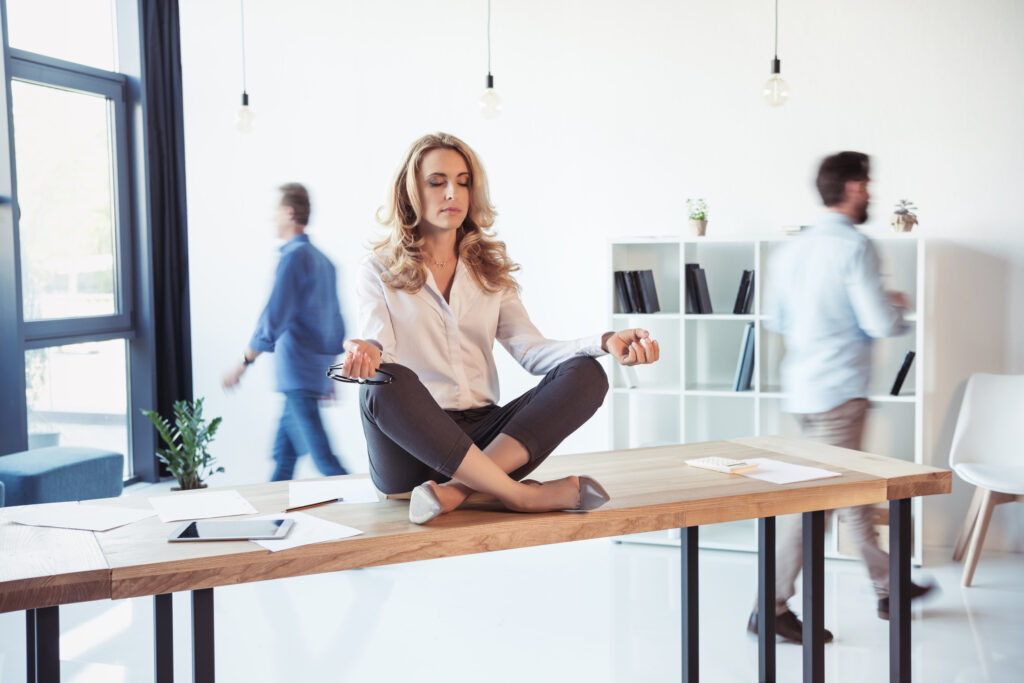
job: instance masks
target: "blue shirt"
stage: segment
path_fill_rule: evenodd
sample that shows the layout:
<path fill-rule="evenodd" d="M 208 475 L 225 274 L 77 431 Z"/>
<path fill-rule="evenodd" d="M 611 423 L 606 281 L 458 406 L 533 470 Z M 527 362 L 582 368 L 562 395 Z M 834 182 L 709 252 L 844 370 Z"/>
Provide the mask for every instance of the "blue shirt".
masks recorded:
<path fill-rule="evenodd" d="M 326 376 L 327 369 L 337 355 L 342 352 L 345 333 L 337 292 L 336 271 L 330 260 L 310 243 L 308 236 L 300 234 L 282 246 L 272 292 L 248 345 L 255 351 L 275 353 L 278 391 L 306 390 L 321 395 L 328 393 L 330 380 Z"/>
<path fill-rule="evenodd" d="M 870 240 L 854 228 L 849 218 L 840 213 L 829 211 L 819 218 L 815 225 L 783 246 L 771 261 L 766 297 L 765 326 L 784 335 L 786 352 L 781 368 L 782 388 L 785 393 L 784 408 L 791 413 L 825 413 L 851 399 L 867 397 L 871 368 L 872 338 L 895 336 L 906 331 L 901 309 L 890 304 L 881 281 L 878 255 Z"/>

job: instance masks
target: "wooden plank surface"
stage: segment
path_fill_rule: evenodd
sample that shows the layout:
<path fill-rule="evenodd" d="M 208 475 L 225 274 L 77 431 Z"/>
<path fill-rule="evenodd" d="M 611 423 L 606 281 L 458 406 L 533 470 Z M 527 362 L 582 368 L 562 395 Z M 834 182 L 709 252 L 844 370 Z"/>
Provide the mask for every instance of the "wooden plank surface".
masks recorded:
<path fill-rule="evenodd" d="M 604 508 L 587 513 L 560 512 L 530 515 L 506 512 L 493 502 L 479 502 L 420 527 L 407 521 L 407 501 L 383 501 L 376 504 L 324 506 L 306 513 L 360 529 L 362 536 L 272 553 L 251 542 L 168 544 L 167 538 L 177 523 L 161 523 L 156 516 L 103 534 L 0 524 L 0 611 L 111 597 L 121 598 L 435 558 L 879 502 L 895 498 L 949 492 L 952 475 L 947 471 L 897 460 L 780 437 L 758 437 L 749 439 L 564 456 L 550 459 L 534 475 L 545 480 L 578 473 L 593 476 L 604 485 L 613 498 Z M 795 463 L 822 466 L 842 473 L 840 477 L 783 485 L 686 467 L 686 459 L 715 455 L 734 458 L 770 457 Z M 287 505 L 287 482 L 234 487 L 262 514 L 282 512 Z M 87 503 L 149 508 L 147 497 L 126 496 Z"/>
<path fill-rule="evenodd" d="M 771 451 L 770 458 L 777 454 L 815 460 L 828 468 L 838 466 L 884 478 L 887 486 L 887 500 L 928 495 L 945 494 L 951 491 L 952 471 L 914 463 L 910 461 L 820 444 L 796 438 L 779 436 L 765 436 L 736 439 L 732 442 Z"/>
<path fill-rule="evenodd" d="M 152 518 L 97 536 L 112 571 L 112 598 L 129 597 L 537 545 L 887 501 L 897 487 L 912 487 L 918 496 L 948 491 L 949 472 L 884 458 L 792 440 L 764 438 L 552 457 L 535 475 L 543 480 L 573 474 L 588 474 L 601 482 L 613 497 L 609 504 L 591 513 L 553 513 L 526 515 L 501 511 L 493 505 L 481 504 L 449 514 L 421 527 L 407 522 L 407 501 L 389 501 L 364 505 L 335 505 L 312 509 L 307 513 L 363 530 L 362 536 L 274 553 L 248 542 L 172 544 L 165 541 L 175 525 Z M 736 458 L 771 457 L 799 464 L 820 465 L 842 473 L 841 477 L 783 485 L 687 467 L 684 460 L 711 455 Z M 287 502 L 286 482 L 234 487 L 263 514 L 282 512 Z M 146 505 L 145 500 L 127 497 L 103 502 L 124 505 Z M 890 487 L 890 474 L 899 484 Z"/>
<path fill-rule="evenodd" d="M 109 598 L 111 594 L 110 571 L 93 533 L 88 531 L 26 526 L 0 520 L 0 613 L 26 609 Z"/>

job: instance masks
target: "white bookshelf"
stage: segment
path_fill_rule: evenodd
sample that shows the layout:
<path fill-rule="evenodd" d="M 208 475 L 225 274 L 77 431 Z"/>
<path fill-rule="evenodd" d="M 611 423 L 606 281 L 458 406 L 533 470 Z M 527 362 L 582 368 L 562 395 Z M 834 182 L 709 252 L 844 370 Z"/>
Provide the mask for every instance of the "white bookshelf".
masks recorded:
<path fill-rule="evenodd" d="M 628 237 L 610 241 L 607 295 L 612 328 L 645 327 L 660 342 L 661 358 L 655 365 L 636 367 L 637 387 L 629 389 L 622 367 L 612 365 L 609 448 L 616 449 L 775 434 L 800 436 L 797 422 L 784 411 L 778 370 L 783 353 L 782 338 L 765 327 L 766 317 L 761 314 L 763 288 L 773 252 L 793 237 L 781 236 L 763 238 L 730 238 Z M 879 253 L 886 288 L 907 293 L 915 307 L 906 317 L 911 331 L 899 337 L 876 340 L 873 347 L 873 369 L 869 387 L 870 408 L 863 447 L 866 451 L 922 463 L 924 367 L 924 317 L 916 312 L 924 309 L 925 243 L 914 234 L 870 235 Z M 627 314 L 619 312 L 612 271 L 652 269 L 662 312 L 652 314 Z M 702 527 L 701 547 L 756 551 L 756 520 Z M 685 263 L 698 263 L 705 270 L 714 314 L 686 314 Z M 751 390 L 738 392 L 732 390 L 743 331 L 748 322 L 754 322 L 755 364 Z M 744 269 L 755 270 L 755 293 L 750 315 L 731 314 Z M 920 498 L 913 500 L 913 561 L 921 564 L 923 519 Z M 888 394 L 907 350 L 917 354 L 899 397 Z M 659 532 L 628 537 L 632 541 L 678 545 L 678 533 Z M 829 528 L 828 554 L 841 557 L 836 516 Z"/>

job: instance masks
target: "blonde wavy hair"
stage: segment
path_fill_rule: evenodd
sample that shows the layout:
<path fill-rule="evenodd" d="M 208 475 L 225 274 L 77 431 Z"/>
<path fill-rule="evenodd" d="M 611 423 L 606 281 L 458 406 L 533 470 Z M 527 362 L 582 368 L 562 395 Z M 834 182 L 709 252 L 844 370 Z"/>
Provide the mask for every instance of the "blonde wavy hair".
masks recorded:
<path fill-rule="evenodd" d="M 481 287 L 490 292 L 496 292 L 511 288 L 519 291 L 519 286 L 512 274 L 520 268 L 507 255 L 505 243 L 495 238 L 492 230 L 496 212 L 490 201 L 486 176 L 482 165 L 474 152 L 465 142 L 450 134 L 436 133 L 423 136 L 412 144 L 390 187 L 387 202 L 377 213 L 378 222 L 390 230 L 382 240 L 370 244 L 374 254 L 387 271 L 382 280 L 392 288 L 416 293 L 426 284 L 427 272 L 422 253 L 424 241 L 419 228 L 422 206 L 418 188 L 418 178 L 423 157 L 434 149 L 452 149 L 465 159 L 470 175 L 470 194 L 469 209 L 457 240 L 458 256 Z"/>

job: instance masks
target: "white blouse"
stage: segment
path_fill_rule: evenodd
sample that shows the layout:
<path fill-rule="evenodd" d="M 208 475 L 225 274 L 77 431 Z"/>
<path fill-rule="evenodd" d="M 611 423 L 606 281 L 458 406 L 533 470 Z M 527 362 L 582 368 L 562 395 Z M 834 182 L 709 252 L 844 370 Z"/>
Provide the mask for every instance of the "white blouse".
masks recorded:
<path fill-rule="evenodd" d="M 492 293 L 481 288 L 461 260 L 457 262 L 449 302 L 445 301 L 429 271 L 426 284 L 415 294 L 389 287 L 380 278 L 387 271 L 372 254 L 363 262 L 358 276 L 357 291 L 361 338 L 381 348 L 383 363 L 399 363 L 413 370 L 440 406 L 446 410 L 465 410 L 499 402 L 499 384 L 493 353 L 495 338 L 530 374 L 543 375 L 572 356 L 602 356 L 601 334 L 570 341 L 551 340 L 542 336 L 530 320 L 518 294 L 513 289 Z"/>

